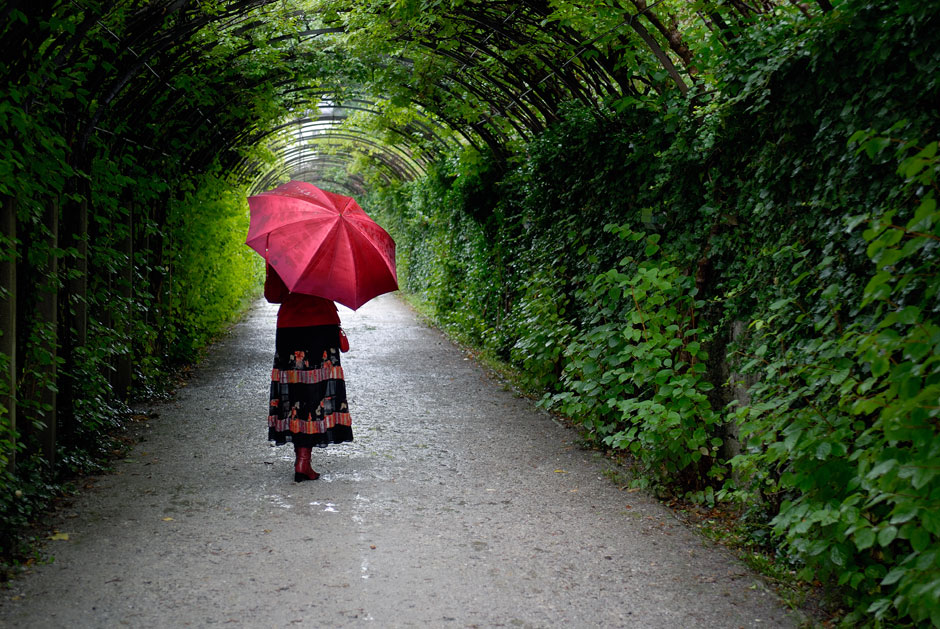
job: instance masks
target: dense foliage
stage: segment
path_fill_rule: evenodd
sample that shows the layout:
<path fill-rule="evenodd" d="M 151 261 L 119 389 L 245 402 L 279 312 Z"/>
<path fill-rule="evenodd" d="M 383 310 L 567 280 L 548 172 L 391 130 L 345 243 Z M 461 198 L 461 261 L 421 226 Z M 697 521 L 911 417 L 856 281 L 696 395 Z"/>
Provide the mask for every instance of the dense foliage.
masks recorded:
<path fill-rule="evenodd" d="M 403 287 L 424 300 L 443 326 L 514 364 L 545 405 L 581 423 L 598 443 L 633 454 L 637 484 L 669 488 L 697 501 L 737 503 L 755 539 L 780 543 L 780 559 L 839 589 L 854 624 L 940 626 L 938 375 L 937 181 L 938 15 L 930 0 L 489 2 L 461 0 L 245 0 L 124 3 L 14 0 L 0 7 L 0 151 L 0 421 L 0 554 L 8 556 L 18 533 L 69 474 L 97 464 L 132 395 L 152 393 L 163 372 L 191 358 L 233 318 L 258 287 L 259 263 L 243 245 L 247 193 L 290 176 L 356 192 L 397 236 Z"/>
<path fill-rule="evenodd" d="M 208 341 L 224 330 L 257 292 L 262 266 L 243 245 L 247 222 L 249 181 L 226 168 L 246 157 L 265 163 L 265 152 L 225 142 L 207 127 L 207 112 L 228 100 L 247 72 L 257 82 L 254 97 L 242 96 L 232 108 L 212 112 L 216 122 L 230 121 L 249 130 L 259 117 L 278 115 L 277 101 L 263 84 L 267 58 L 243 53 L 243 67 L 233 67 L 219 33 L 207 30 L 200 39 L 216 42 L 193 51 L 185 44 L 195 31 L 223 15 L 218 8 L 179 14 L 94 4 L 38 3 L 21 7 L 17 3 L 3 7 L 2 39 L 6 53 L 0 64 L 0 199 L 2 206 L 0 304 L 2 308 L 0 414 L 0 560 L 14 559 L 29 531 L 27 526 L 72 475 L 99 468 L 113 453 L 132 399 L 158 394 L 180 363 L 194 361 Z M 165 40 L 152 50 L 139 32 L 182 35 L 173 54 L 163 58 Z M 185 50 L 190 64 L 183 74 L 174 65 Z M 231 85 L 221 90 L 208 79 Z"/>
<path fill-rule="evenodd" d="M 862 3 L 812 24 L 781 22 L 741 41 L 715 80 L 721 91 L 605 116 L 579 106 L 527 146 L 524 161 L 510 170 L 443 162 L 429 179 L 374 197 L 397 236 L 407 288 L 421 295 L 443 325 L 516 364 L 534 390 L 547 391 L 542 402 L 587 427 L 599 442 L 634 453 L 641 483 L 664 483 L 698 501 L 738 500 L 757 537 L 772 533 L 783 555 L 803 566 L 803 577 L 835 584 L 851 610 L 848 624 L 940 626 L 940 425 L 940 356 L 937 183 L 938 17 L 925 2 Z"/>

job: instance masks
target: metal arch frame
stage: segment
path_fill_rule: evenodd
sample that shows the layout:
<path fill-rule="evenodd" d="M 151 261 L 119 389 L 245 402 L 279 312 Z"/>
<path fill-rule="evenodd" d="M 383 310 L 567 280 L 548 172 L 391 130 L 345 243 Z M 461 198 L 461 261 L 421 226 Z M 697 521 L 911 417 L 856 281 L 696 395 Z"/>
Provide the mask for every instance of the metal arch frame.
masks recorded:
<path fill-rule="evenodd" d="M 501 85 L 499 81 L 492 82 L 488 85 L 474 85 L 469 78 L 465 79 L 458 75 L 452 75 L 449 80 L 461 85 L 468 91 L 473 94 L 483 103 L 487 103 L 492 107 L 504 112 L 510 109 L 514 109 L 518 112 L 528 109 L 519 101 L 508 103 L 494 96 L 500 93 L 509 94 L 511 99 L 514 93 L 513 86 Z M 524 127 L 537 128 L 541 126 L 532 119 L 520 125 L 516 121 L 516 116 L 509 116 L 508 121 L 523 138 L 525 137 Z M 315 37 L 327 32 L 337 32 L 339 29 L 317 29 L 303 32 Z M 241 49 L 236 56 L 242 55 L 253 49 L 253 46 L 248 46 Z M 263 3 L 246 3 L 245 7 L 262 6 Z M 479 125 L 469 125 L 476 133 L 480 133 Z M 451 94 L 455 93 L 439 83 L 440 88 Z M 501 141 L 497 134 L 496 141 L 500 143 L 506 142 L 504 137 Z M 187 64 L 177 64 L 177 68 L 184 68 Z M 257 20 L 250 25 L 261 24 Z M 250 27 L 243 30 L 248 33 Z M 454 122 L 447 120 L 445 124 Z M 171 40 L 168 36 L 165 40 Z M 483 72 L 484 77 L 488 76 Z"/>
<path fill-rule="evenodd" d="M 389 153 L 383 152 L 369 155 L 371 158 L 386 166 L 398 179 L 407 180 L 417 178 L 422 173 L 417 169 L 413 168 L 404 161 Z M 280 153 L 281 157 L 288 162 L 292 156 L 303 157 L 301 156 L 327 154 L 341 156 L 351 159 L 355 153 L 340 151 L 310 151 L 308 146 L 298 145 L 291 147 L 284 147 Z M 349 136 L 344 137 L 337 134 L 334 137 L 362 142 L 360 138 Z M 344 144 L 334 144 L 338 148 L 344 148 Z"/>
<path fill-rule="evenodd" d="M 436 122 L 422 113 L 423 118 L 411 119 L 406 126 L 388 126 L 387 130 L 407 140 L 412 140 L 412 134 L 420 136 L 424 140 L 431 143 L 432 147 L 423 142 L 422 152 L 430 151 L 432 155 L 438 155 L 459 146 L 440 132 L 451 127 Z M 349 98 L 333 100 L 335 93 L 331 90 L 318 90 L 314 88 L 297 88 L 289 91 L 299 93 L 306 93 L 319 99 L 318 101 L 299 101 L 296 106 L 309 105 L 311 109 L 323 109 L 323 102 L 329 103 L 332 109 L 360 111 L 381 116 L 383 112 L 374 108 L 376 102 L 363 97 Z M 252 142 L 257 142 L 272 134 L 276 133 L 297 122 L 298 117 L 269 128 L 261 133 L 252 135 Z M 332 119 L 336 120 L 344 117 L 332 115 Z M 432 146 L 438 146 L 437 150 L 433 150 Z M 415 155 L 413 159 L 420 160 Z"/>
<path fill-rule="evenodd" d="M 324 128 L 327 134 L 337 135 L 335 129 L 339 129 L 347 135 L 366 138 L 373 137 L 369 133 L 354 126 L 347 126 L 343 125 L 344 118 L 340 118 L 329 115 L 325 115 L 313 120 L 302 120 L 298 122 L 323 132 Z M 383 152 L 399 154 L 403 156 L 419 170 L 426 171 L 432 160 L 410 149 L 410 143 L 378 143 L 364 139 L 363 143 L 373 148 L 385 147 Z M 406 133 L 407 129 L 393 129 L 389 132 L 402 137 L 406 141 L 412 138 Z M 439 155 L 435 151 L 434 155 Z"/>
<path fill-rule="evenodd" d="M 357 133 L 355 129 L 340 129 L 334 124 L 335 116 L 323 115 L 317 118 L 306 117 L 293 119 L 265 132 L 266 136 L 281 134 L 268 146 L 288 164 L 296 157 L 327 154 L 345 155 L 347 164 L 353 157 L 355 151 L 336 151 L 337 148 L 346 148 L 345 142 L 368 147 L 364 153 L 390 171 L 395 178 L 405 180 L 417 178 L 426 173 L 429 163 L 424 160 L 417 159 L 401 145 L 391 145 L 374 141 L 364 132 Z M 299 142 L 289 141 L 291 127 L 298 129 L 301 135 Z M 246 172 L 255 166 L 243 160 L 239 170 Z M 318 145 L 325 150 L 318 151 L 313 145 Z"/>
<path fill-rule="evenodd" d="M 501 146 L 505 145 L 509 139 L 503 130 L 491 124 L 488 130 L 480 122 L 471 122 L 446 114 L 447 108 L 442 99 L 440 104 L 435 104 L 431 94 L 422 94 L 405 85 L 404 89 L 408 94 L 411 102 L 421 107 L 421 111 L 443 122 L 445 126 L 458 134 L 477 150 L 481 150 L 479 143 L 480 139 L 496 154 L 502 153 Z M 454 100 L 463 100 L 468 92 L 478 99 L 479 103 L 493 111 L 495 103 L 483 89 L 474 86 L 458 76 L 458 80 L 454 81 L 451 75 L 444 75 L 436 82 L 429 84 Z M 402 66 L 412 63 L 410 59 L 399 57 L 386 57 L 387 67 Z M 456 91 L 453 87 L 444 82 L 445 79 L 460 84 L 465 83 L 466 92 Z M 515 121 L 510 121 L 517 133 L 526 136 L 525 132 L 520 129 Z"/>
<path fill-rule="evenodd" d="M 256 181 L 255 187 L 267 185 L 273 180 L 279 180 L 285 172 L 292 178 L 296 169 L 295 165 L 327 160 L 332 164 L 346 168 L 355 155 L 350 152 L 337 152 L 330 150 L 317 151 L 304 144 L 290 146 L 285 142 L 283 146 L 273 148 L 282 161 L 280 166 L 268 169 L 267 174 L 260 174 Z M 416 178 L 422 173 L 400 156 L 385 152 L 369 153 L 369 157 L 376 163 L 380 178 L 387 183 L 393 180 L 408 180 Z M 326 133 L 321 144 L 329 148 L 346 148 L 343 144 L 336 143 L 334 139 L 349 140 L 360 144 L 365 143 L 377 148 L 385 148 L 381 144 L 373 142 L 368 143 L 358 136 L 348 134 Z M 251 164 L 245 163 L 243 167 L 245 172 L 253 169 Z"/>
<path fill-rule="evenodd" d="M 396 174 L 402 179 L 413 179 L 419 177 L 424 171 L 397 155 L 387 151 L 380 151 L 376 153 L 369 153 L 370 157 L 389 165 Z M 352 134 L 329 133 L 324 135 L 321 142 L 315 144 L 328 145 L 329 141 L 334 139 L 345 140 L 379 149 L 384 148 L 381 144 L 369 141 Z M 295 154 L 318 154 L 318 151 L 312 151 L 310 146 L 303 144 L 280 146 L 280 156 L 285 157 Z M 338 151 L 331 154 L 352 156 L 352 152 Z M 344 147 L 344 144 L 332 144 L 336 147 Z"/>
<path fill-rule="evenodd" d="M 331 90 L 317 91 L 312 89 L 311 93 L 319 98 L 321 103 L 322 101 L 334 103 L 333 107 L 339 109 L 348 109 L 370 113 L 380 116 L 385 112 L 372 108 L 378 103 L 361 95 L 351 98 L 337 98 L 335 92 Z M 435 120 L 429 117 L 422 111 L 423 120 L 419 119 L 409 120 L 409 125 L 417 125 L 423 133 L 430 135 L 434 142 L 446 150 L 455 147 L 434 128 L 454 130 L 448 126 L 437 124 Z M 302 92 L 309 91 L 304 88 L 299 88 L 293 91 Z M 366 105 L 361 108 L 358 104 Z M 407 126 L 403 128 L 407 130 Z"/>
<path fill-rule="evenodd" d="M 365 132 L 357 135 L 355 129 L 345 127 L 345 134 L 340 134 L 329 128 L 339 126 L 332 123 L 347 119 L 346 115 L 337 115 L 334 110 L 315 119 L 308 116 L 294 118 L 259 133 L 253 134 L 249 143 L 254 144 L 294 126 L 308 125 L 320 130 L 321 139 L 312 138 L 310 141 L 326 143 L 337 137 L 360 144 L 364 144 L 371 149 L 365 152 L 374 157 L 378 148 L 380 152 L 399 154 L 397 158 L 415 164 L 408 172 L 409 177 L 419 176 L 427 171 L 435 156 L 459 146 L 444 136 L 435 129 L 453 128 L 448 125 L 442 125 L 429 117 L 412 119 L 405 127 L 387 127 L 388 131 L 402 137 L 403 143 L 388 144 L 365 140 Z M 382 112 L 374 108 L 376 103 L 370 99 L 359 96 L 351 98 L 336 99 L 335 90 L 319 90 L 311 88 L 299 88 L 295 91 L 306 93 L 318 99 L 316 103 L 309 101 L 310 106 L 319 110 L 325 102 L 335 110 L 346 111 L 361 111 L 378 115 Z M 431 152 L 430 157 L 416 154 L 411 149 L 413 142 L 408 134 L 410 127 L 425 140 L 429 140 L 439 148 Z M 251 169 L 252 165 L 242 157 L 238 166 L 239 171 L 245 172 Z M 271 145 L 272 150 L 277 152 L 289 143 L 281 141 L 279 145 Z"/>
<path fill-rule="evenodd" d="M 566 95 L 591 100 L 616 90 L 617 81 L 599 61 L 577 57 L 594 42 L 589 42 L 562 66 L 544 54 L 554 42 L 562 42 L 568 50 L 581 46 L 576 32 L 551 25 L 543 42 L 532 38 L 534 26 L 547 10 L 532 0 L 507 3 L 469 3 L 434 17 L 457 25 L 455 40 L 460 44 L 454 51 L 433 47 L 433 37 L 412 31 L 399 36 L 454 64 L 434 85 L 446 95 L 472 94 L 486 111 L 482 121 L 470 123 L 447 113 L 446 96 L 422 96 L 412 89 L 413 99 L 429 116 L 460 135 L 475 147 L 477 137 L 498 152 L 511 138 L 507 124 L 522 140 L 544 127 L 552 113 L 556 99 Z M 90 88 L 98 105 L 88 121 L 78 121 L 80 151 L 102 120 L 111 120 L 119 135 L 139 104 L 171 84 L 167 81 L 186 70 L 202 49 L 192 40 L 195 33 L 212 24 L 249 42 L 234 53 L 236 59 L 259 47 L 251 41 L 252 31 L 268 23 L 257 14 L 274 5 L 274 0 L 232 0 L 219 15 L 208 15 L 197 5 L 184 2 L 146 4 L 122 18 L 121 39 L 100 22 L 105 16 L 88 15 L 73 36 L 62 36 L 54 50 L 67 57 L 88 52 L 76 46 L 92 31 L 104 31 L 119 41 L 113 70 L 98 73 Z M 230 133 L 240 119 L 212 120 L 194 104 L 176 115 L 191 128 L 203 127 L 211 139 L 192 146 L 192 155 L 180 162 L 199 166 L 209 162 L 214 149 L 235 150 L 254 134 Z M 274 43 L 295 41 L 298 45 L 287 48 L 295 55 L 305 43 L 323 35 L 344 32 L 342 27 L 309 28 L 316 16 L 308 20 L 302 10 L 292 13 L 308 27 L 268 39 Z M 535 45 L 525 61 L 509 59 L 506 54 L 514 45 Z M 496 72 L 475 59 L 480 52 L 507 72 Z M 131 130 L 130 143 L 147 144 L 150 138 Z M 187 98 L 184 89 L 178 97 L 163 100 L 168 108 Z M 89 39 L 91 50 L 104 48 Z M 541 75 L 533 86 L 527 79 Z M 409 138 L 399 131 L 407 147 Z M 523 23 L 528 30 L 512 27 Z M 541 65 L 541 73 L 532 74 Z M 217 106 L 224 111 L 225 102 Z"/>
<path fill-rule="evenodd" d="M 318 173 L 324 169 L 333 169 L 346 171 L 349 160 L 340 155 L 316 154 L 299 156 L 295 159 L 288 158 L 283 163 L 281 168 L 276 168 L 260 174 L 255 178 L 251 187 L 252 193 L 256 193 L 274 186 L 277 182 L 287 179 L 295 179 L 300 178 L 302 174 Z M 376 169 L 373 173 L 387 185 L 394 181 L 401 181 L 402 179 L 381 169 Z M 365 189 L 362 177 L 357 175 L 351 175 L 347 173 L 344 179 L 359 189 L 360 194 Z M 317 183 L 316 178 L 310 183 Z M 304 180 L 310 181 L 310 176 Z"/>
<path fill-rule="evenodd" d="M 513 83 L 473 63 L 473 58 L 478 51 L 491 58 L 513 76 L 520 63 L 503 58 L 508 47 L 498 46 L 483 46 L 492 39 L 492 33 L 497 32 L 511 44 L 524 44 L 539 45 L 543 48 L 558 40 L 565 41 L 560 32 L 554 30 L 550 39 L 540 42 L 531 39 L 518 31 L 509 31 L 500 27 L 507 21 L 498 19 L 500 15 L 485 21 L 487 5 L 462 5 L 461 10 L 442 17 L 452 19 L 454 23 L 473 23 L 491 31 L 481 42 L 473 37 L 473 31 L 458 32 L 453 38 L 474 50 L 462 54 L 436 46 L 433 38 L 418 37 L 412 32 L 400 39 L 413 41 L 438 56 L 449 58 L 462 67 L 449 75 L 449 79 L 465 83 L 469 81 L 458 77 L 462 74 L 472 75 L 471 69 L 477 72 L 483 82 L 509 99 L 509 104 L 477 92 L 476 96 L 505 115 L 514 110 L 530 118 L 528 126 L 531 132 L 537 132 L 544 127 L 544 122 L 531 117 L 527 107 L 532 107 L 544 116 L 547 108 L 553 110 L 551 102 L 541 96 L 541 85 L 545 84 L 547 77 L 558 77 L 556 84 L 564 85 L 565 90 L 559 90 L 556 98 L 573 97 L 592 104 L 597 104 L 593 97 L 599 94 L 610 94 L 619 86 L 602 65 L 592 61 L 570 64 L 577 55 L 558 66 L 537 50 L 528 59 L 539 62 L 548 72 L 538 72 L 526 63 L 525 69 Z M 535 29 L 536 20 L 523 12 L 519 20 Z M 533 85 L 526 80 L 531 76 L 541 74 L 542 78 Z M 593 73 L 605 78 L 601 81 L 593 80 Z M 566 44 L 573 47 L 581 44 L 568 40 Z M 532 8 L 531 3 L 523 2 L 522 6 Z M 601 51 L 594 49 L 599 56 Z"/>
<path fill-rule="evenodd" d="M 388 131 L 402 137 L 407 142 L 403 144 L 396 143 L 386 145 L 389 150 L 404 154 L 410 160 L 421 166 L 427 166 L 433 161 L 418 155 L 410 149 L 412 137 L 408 133 L 409 127 L 400 128 L 388 127 Z M 279 126 L 274 130 L 282 130 L 292 125 L 331 126 L 339 126 L 349 117 L 331 114 L 322 114 L 315 119 L 310 117 L 295 118 Z M 351 109 L 365 111 L 373 113 L 366 109 L 339 105 L 335 105 L 330 109 Z M 432 155 L 439 155 L 440 151 L 434 151 Z M 336 124 L 338 120 L 340 125 Z M 350 131 L 354 130 L 346 128 Z"/>

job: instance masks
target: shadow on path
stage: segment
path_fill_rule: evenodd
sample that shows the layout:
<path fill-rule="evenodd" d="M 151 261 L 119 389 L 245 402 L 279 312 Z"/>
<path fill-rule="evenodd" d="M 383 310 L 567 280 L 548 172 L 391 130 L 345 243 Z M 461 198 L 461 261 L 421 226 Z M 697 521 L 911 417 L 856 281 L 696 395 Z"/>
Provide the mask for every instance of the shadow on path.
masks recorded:
<path fill-rule="evenodd" d="M 710 546 L 642 492 L 622 493 L 603 476 L 604 461 L 574 445 L 575 434 L 497 384 L 437 331 L 424 327 L 395 296 L 384 296 L 354 312 L 340 312 L 353 349 L 343 356 L 356 442 L 314 451 L 314 467 L 323 474 L 319 481 L 293 484 L 292 450 L 267 445 L 265 423 L 276 308 L 260 301 L 245 320 L 213 348 L 207 360 L 172 401 L 152 407 L 157 415 L 130 456 L 58 516 L 53 526 L 70 537 L 47 545 L 55 560 L 16 580 L 2 598 L 0 625 L 12 627 L 412 627 L 626 627 L 649 628 L 790 627 L 796 624 L 753 575 L 722 549 Z"/>

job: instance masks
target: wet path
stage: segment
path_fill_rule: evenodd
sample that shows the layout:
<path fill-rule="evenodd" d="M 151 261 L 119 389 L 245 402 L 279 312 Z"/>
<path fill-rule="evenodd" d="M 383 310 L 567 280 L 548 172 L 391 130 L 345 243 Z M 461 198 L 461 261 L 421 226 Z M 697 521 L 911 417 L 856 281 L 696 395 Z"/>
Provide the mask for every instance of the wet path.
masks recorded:
<path fill-rule="evenodd" d="M 622 492 L 603 476 L 606 463 L 573 444 L 576 435 L 498 385 L 437 332 L 422 325 L 396 297 L 385 296 L 355 312 L 341 312 L 353 349 L 343 357 L 357 442 L 314 452 L 314 467 L 324 475 L 317 482 L 292 483 L 292 451 L 268 446 L 263 428 L 276 308 L 262 303 L 218 345 L 173 401 L 156 406 L 144 439 L 112 475 L 103 476 L 55 520 L 54 527 L 70 539 L 47 544 L 55 562 L 34 569 L 1 595 L 0 626 L 19 627 L 634 627 L 641 628 L 794 626 L 775 600 L 744 567 L 679 524 L 668 511 L 640 493 Z"/>

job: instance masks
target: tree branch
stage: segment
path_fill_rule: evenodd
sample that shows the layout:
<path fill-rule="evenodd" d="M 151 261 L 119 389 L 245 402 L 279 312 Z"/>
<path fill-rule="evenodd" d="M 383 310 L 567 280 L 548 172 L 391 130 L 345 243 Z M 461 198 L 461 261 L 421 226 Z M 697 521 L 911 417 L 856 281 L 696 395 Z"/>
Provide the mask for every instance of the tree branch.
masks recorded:
<path fill-rule="evenodd" d="M 634 30 L 647 45 L 663 66 L 676 84 L 684 96 L 688 93 L 688 86 L 683 79 L 669 57 L 643 25 L 637 19 L 632 19 L 628 21 Z"/>
<path fill-rule="evenodd" d="M 681 35 L 675 26 L 667 27 L 652 10 L 647 4 L 646 0 L 632 0 L 639 13 L 643 15 L 660 33 L 665 38 L 669 45 L 670 49 L 682 59 L 683 64 L 687 69 L 692 70 L 692 54 L 689 48 L 682 40 Z"/>

